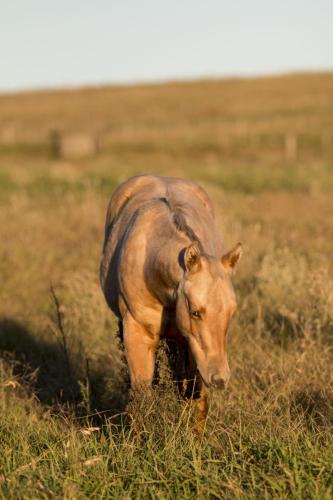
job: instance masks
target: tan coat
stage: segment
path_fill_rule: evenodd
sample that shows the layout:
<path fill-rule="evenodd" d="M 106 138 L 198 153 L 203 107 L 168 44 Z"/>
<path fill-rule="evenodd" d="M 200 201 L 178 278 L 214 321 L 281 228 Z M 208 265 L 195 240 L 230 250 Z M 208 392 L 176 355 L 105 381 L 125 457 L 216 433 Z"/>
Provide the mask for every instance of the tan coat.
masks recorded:
<path fill-rule="evenodd" d="M 100 270 L 101 283 L 108 305 L 122 322 L 124 342 L 132 386 L 151 383 L 154 371 L 154 353 L 161 337 L 175 336 L 186 344 L 204 383 L 216 387 L 224 387 L 229 377 L 229 370 L 226 351 L 226 336 L 229 323 L 236 307 L 235 298 L 230 278 L 231 273 L 241 254 L 241 244 L 224 256 L 222 242 L 217 230 L 212 205 L 205 191 L 194 183 L 179 178 L 145 175 L 132 178 L 121 184 L 113 194 L 107 212 L 103 253 Z"/>

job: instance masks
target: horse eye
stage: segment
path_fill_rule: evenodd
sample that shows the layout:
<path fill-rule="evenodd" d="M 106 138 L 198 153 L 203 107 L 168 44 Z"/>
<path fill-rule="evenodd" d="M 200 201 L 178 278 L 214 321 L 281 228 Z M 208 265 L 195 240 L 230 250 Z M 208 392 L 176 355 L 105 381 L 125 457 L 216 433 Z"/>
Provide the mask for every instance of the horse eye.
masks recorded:
<path fill-rule="evenodd" d="M 200 311 L 196 310 L 197 311 L 191 311 L 191 316 L 194 318 L 201 318 L 201 316 Z"/>

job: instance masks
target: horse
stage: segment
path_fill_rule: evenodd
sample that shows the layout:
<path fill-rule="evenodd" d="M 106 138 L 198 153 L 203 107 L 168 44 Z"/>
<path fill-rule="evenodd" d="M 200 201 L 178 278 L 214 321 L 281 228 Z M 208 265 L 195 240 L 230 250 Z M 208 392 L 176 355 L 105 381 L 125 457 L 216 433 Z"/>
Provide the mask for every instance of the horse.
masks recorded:
<path fill-rule="evenodd" d="M 154 375 L 156 349 L 161 339 L 174 340 L 185 353 L 186 362 L 182 369 L 181 387 L 188 395 L 196 400 L 198 429 L 203 430 L 208 410 L 207 388 L 224 389 L 230 377 L 230 372 L 227 355 L 227 335 L 230 322 L 236 311 L 236 300 L 231 278 L 242 253 L 242 246 L 239 242 L 232 250 L 225 252 L 216 224 L 213 205 L 204 189 L 191 181 L 179 178 L 150 175 L 140 175 L 128 179 L 119 186 L 112 195 L 106 214 L 105 233 L 100 270 L 100 282 L 107 304 L 118 318 L 129 372 L 131 386 L 133 390 L 151 387 Z"/>

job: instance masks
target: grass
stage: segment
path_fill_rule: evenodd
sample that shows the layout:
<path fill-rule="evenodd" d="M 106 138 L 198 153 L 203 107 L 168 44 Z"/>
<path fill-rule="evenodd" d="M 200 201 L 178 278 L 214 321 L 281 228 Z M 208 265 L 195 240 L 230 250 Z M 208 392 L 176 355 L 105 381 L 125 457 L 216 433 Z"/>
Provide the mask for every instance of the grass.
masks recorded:
<path fill-rule="evenodd" d="M 91 126 L 104 127 L 111 117 L 115 124 L 104 150 L 94 158 L 77 160 L 52 159 L 47 148 L 0 149 L 0 224 L 2 232 L 0 255 L 0 485 L 1 498 L 287 498 L 333 498 L 333 372 L 333 291 L 332 160 L 330 151 L 313 156 L 318 144 L 293 161 L 286 161 L 270 142 L 234 143 L 226 152 L 214 140 L 220 127 L 246 121 L 251 133 L 266 134 L 268 125 L 276 135 L 297 125 L 319 138 L 332 120 L 330 75 L 301 75 L 282 78 L 146 87 L 90 90 L 0 97 L 2 120 L 16 121 L 24 137 L 45 137 L 49 126 L 73 128 L 89 114 Z M 129 401 L 128 378 L 115 321 L 104 302 L 97 279 L 107 201 L 114 187 L 128 176 L 145 171 L 183 176 L 200 182 L 207 190 L 215 205 L 218 224 L 229 248 L 240 239 L 246 249 L 234 282 L 240 308 L 228 341 L 232 378 L 228 390 L 221 394 L 210 393 L 211 406 L 203 439 L 198 439 L 193 431 L 193 409 L 187 401 L 179 401 L 167 362 L 168 351 L 163 343 L 159 351 L 152 400 L 145 400 L 138 409 Z M 134 413 L 141 422 L 141 440 L 137 438 L 130 421 Z"/>
<path fill-rule="evenodd" d="M 253 194 L 264 192 L 276 192 L 333 193 L 333 163 L 323 162 L 305 164 L 291 164 L 284 166 L 277 165 L 271 168 L 257 163 L 250 164 L 242 163 L 222 163 L 220 159 L 213 162 L 206 159 L 191 162 L 182 158 L 177 160 L 173 159 L 173 169 L 175 173 L 183 171 L 188 172 L 192 180 L 199 182 L 203 182 L 213 186 L 219 186 L 225 191 Z M 78 197 L 88 193 L 107 196 L 125 176 L 119 172 L 119 164 L 123 162 L 121 154 L 106 161 L 106 157 L 99 158 L 100 165 L 95 165 L 93 169 L 80 169 L 79 165 L 71 165 L 68 172 L 64 168 L 57 173 L 57 162 L 53 161 L 51 169 L 47 161 L 43 160 L 40 167 L 34 170 L 29 177 L 22 182 L 20 176 L 21 172 L 8 167 L 8 158 L 5 163 L 0 162 L 2 169 L 0 176 L 0 197 L 5 198 L 15 193 L 30 197 L 39 196 L 56 196 L 69 194 Z M 163 166 L 155 169 L 151 155 L 137 155 L 129 159 L 130 165 L 128 169 L 123 169 L 131 175 L 146 171 L 142 165 L 151 163 L 151 167 L 146 170 L 164 174 Z M 153 154 L 157 165 L 165 163 Z"/>

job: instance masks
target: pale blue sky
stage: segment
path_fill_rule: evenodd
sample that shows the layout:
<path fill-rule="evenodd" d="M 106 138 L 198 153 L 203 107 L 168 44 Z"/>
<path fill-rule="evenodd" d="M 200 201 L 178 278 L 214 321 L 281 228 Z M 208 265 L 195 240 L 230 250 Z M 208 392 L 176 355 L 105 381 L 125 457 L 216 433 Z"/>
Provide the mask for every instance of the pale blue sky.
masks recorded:
<path fill-rule="evenodd" d="M 0 0 L 0 91 L 17 89 L 92 84 L 163 80 L 198 77 L 242 75 L 251 75 L 302 70 L 333 69 L 333 0 L 200 0 L 89 0 Z"/>

